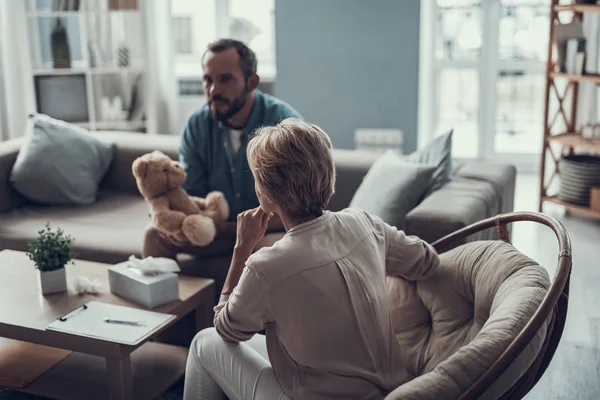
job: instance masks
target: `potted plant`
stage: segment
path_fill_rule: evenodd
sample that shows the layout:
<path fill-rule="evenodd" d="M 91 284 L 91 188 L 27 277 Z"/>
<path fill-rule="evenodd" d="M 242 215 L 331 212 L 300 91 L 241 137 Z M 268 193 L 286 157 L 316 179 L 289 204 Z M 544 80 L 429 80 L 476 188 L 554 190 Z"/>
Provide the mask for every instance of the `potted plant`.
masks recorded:
<path fill-rule="evenodd" d="M 46 294 L 66 291 L 67 287 L 66 274 L 65 265 L 70 262 L 75 263 L 71 260 L 76 256 L 71 247 L 74 240 L 70 235 L 65 235 L 63 231 L 59 228 L 53 231 L 48 221 L 44 229 L 39 231 L 37 239 L 28 243 L 28 256 L 34 263 L 39 272 L 42 294 Z"/>

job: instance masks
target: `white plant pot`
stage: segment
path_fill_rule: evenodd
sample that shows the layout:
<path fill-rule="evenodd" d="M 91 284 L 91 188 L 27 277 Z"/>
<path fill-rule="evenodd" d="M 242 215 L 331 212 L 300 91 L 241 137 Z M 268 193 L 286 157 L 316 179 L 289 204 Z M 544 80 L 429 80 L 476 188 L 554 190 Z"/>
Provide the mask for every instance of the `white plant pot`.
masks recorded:
<path fill-rule="evenodd" d="M 57 270 L 44 272 L 39 271 L 40 281 L 42 293 L 44 295 L 52 293 L 62 292 L 67 290 L 66 270 L 64 267 Z"/>

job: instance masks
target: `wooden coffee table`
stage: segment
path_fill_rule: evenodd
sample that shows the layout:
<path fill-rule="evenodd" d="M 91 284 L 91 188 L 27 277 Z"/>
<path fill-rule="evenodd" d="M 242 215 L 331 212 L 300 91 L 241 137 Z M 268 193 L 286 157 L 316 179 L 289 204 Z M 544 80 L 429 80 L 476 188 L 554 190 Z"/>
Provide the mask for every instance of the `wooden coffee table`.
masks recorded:
<path fill-rule="evenodd" d="M 141 343 L 134 346 L 46 330 L 47 325 L 59 317 L 92 300 L 113 304 L 139 308 L 143 307 L 110 293 L 108 278 L 107 264 L 76 260 L 75 265 L 67 265 L 68 292 L 42 296 L 39 284 L 38 272 L 24 252 L 5 250 L 0 252 L 0 305 L 0 337 L 38 344 L 73 351 L 66 358 L 21 390 L 28 393 L 56 399 L 154 399 L 184 375 L 188 349 L 156 342 L 151 340 L 178 320 L 191 313 L 195 313 L 196 327 L 198 331 L 212 324 L 212 311 L 215 297 L 213 280 L 187 276 L 179 276 L 180 299 L 152 310 L 172 314 L 178 317 L 167 326 L 157 330 Z M 98 295 L 77 295 L 72 286 L 72 279 L 76 276 L 84 276 L 97 279 L 103 284 Z"/>

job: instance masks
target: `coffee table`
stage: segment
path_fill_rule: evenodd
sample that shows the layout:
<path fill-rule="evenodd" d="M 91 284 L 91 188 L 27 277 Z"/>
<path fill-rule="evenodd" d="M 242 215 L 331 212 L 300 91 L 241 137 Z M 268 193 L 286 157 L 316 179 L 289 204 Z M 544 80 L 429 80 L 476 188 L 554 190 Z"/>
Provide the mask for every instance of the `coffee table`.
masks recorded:
<path fill-rule="evenodd" d="M 53 331 L 46 330 L 47 325 L 59 317 L 92 300 L 138 308 L 143 307 L 111 293 L 109 288 L 107 264 L 76 260 L 74 265 L 67 265 L 68 291 L 44 296 L 40 291 L 38 272 L 24 252 L 5 250 L 0 252 L 0 270 L 2 274 L 0 285 L 0 337 L 38 344 L 73 351 L 66 358 L 21 390 L 28 393 L 56 399 L 154 399 L 184 375 L 188 348 L 163 344 L 152 339 L 178 320 L 191 313 L 195 313 L 196 329 L 200 330 L 212 325 L 212 312 L 215 296 L 215 287 L 213 280 L 187 276 L 179 276 L 180 299 L 152 310 L 172 314 L 178 317 L 168 325 L 153 332 L 140 344 L 133 346 Z M 74 276 L 84 276 L 97 279 L 103 284 L 98 295 L 78 295 L 70 284 Z"/>

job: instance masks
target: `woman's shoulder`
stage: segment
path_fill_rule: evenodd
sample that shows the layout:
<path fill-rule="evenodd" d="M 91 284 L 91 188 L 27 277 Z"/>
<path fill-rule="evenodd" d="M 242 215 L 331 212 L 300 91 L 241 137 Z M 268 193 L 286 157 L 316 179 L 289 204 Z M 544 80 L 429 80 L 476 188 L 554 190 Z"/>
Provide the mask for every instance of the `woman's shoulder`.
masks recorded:
<path fill-rule="evenodd" d="M 251 255 L 246 262 L 246 266 L 263 275 L 264 276 L 270 276 L 274 273 L 272 272 L 282 268 L 277 268 L 278 266 L 293 263 L 295 258 L 294 254 L 298 249 L 290 244 L 288 238 L 285 236 L 269 247 L 263 247 Z"/>
<path fill-rule="evenodd" d="M 351 221 L 357 224 L 364 225 L 365 227 L 374 228 L 380 226 L 383 222 L 379 217 L 364 210 L 360 208 L 354 207 L 349 207 L 334 213 L 340 220 Z"/>

